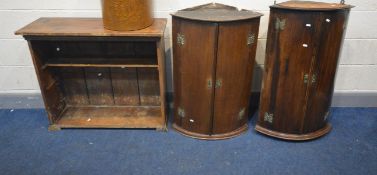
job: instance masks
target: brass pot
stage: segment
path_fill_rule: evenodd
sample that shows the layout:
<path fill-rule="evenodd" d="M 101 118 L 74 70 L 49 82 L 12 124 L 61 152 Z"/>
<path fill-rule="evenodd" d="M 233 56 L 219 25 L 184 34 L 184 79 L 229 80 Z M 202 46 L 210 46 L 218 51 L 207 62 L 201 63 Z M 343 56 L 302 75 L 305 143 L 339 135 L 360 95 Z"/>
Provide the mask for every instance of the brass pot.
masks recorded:
<path fill-rule="evenodd" d="M 145 28 L 153 24 L 152 7 L 151 0 L 103 0 L 103 7 L 102 9 L 104 26 L 106 29 L 120 31 L 126 31 L 137 30 Z"/>

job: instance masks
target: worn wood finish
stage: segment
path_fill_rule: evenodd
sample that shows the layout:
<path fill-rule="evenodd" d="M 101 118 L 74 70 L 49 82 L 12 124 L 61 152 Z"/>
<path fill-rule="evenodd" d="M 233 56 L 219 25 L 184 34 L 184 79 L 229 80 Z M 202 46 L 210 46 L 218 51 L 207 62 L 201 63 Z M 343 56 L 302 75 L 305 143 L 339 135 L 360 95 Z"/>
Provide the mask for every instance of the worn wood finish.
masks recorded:
<path fill-rule="evenodd" d="M 159 107 L 133 107 L 119 106 L 111 107 L 85 106 L 83 107 L 68 107 L 62 115 L 62 119 L 54 124 L 59 127 L 78 128 L 159 128 L 165 124 L 161 117 L 161 112 Z"/>
<path fill-rule="evenodd" d="M 165 43 L 163 38 L 160 39 L 160 40 L 156 42 L 156 51 L 158 63 L 159 66 L 158 69 L 159 88 L 160 92 L 160 102 L 161 116 L 166 116 L 168 115 L 168 111 L 169 105 L 165 104 L 167 103 L 166 84 L 166 74 L 165 69 L 166 71 L 165 65 L 166 67 L 165 54 Z M 165 117 L 164 120 L 164 126 L 157 130 L 163 131 L 167 131 L 167 126 L 168 120 L 167 122 L 167 117 Z"/>
<path fill-rule="evenodd" d="M 135 106 L 140 105 L 139 90 L 138 80 L 137 73 L 137 69 L 135 68 L 111 68 L 111 74 L 112 84 L 114 95 L 114 103 L 117 105 L 128 105 Z"/>
<path fill-rule="evenodd" d="M 104 27 L 110 30 L 126 31 L 133 30 L 137 30 L 145 28 L 149 26 L 153 23 L 152 12 L 152 4 L 151 0 L 103 0 L 103 7 L 102 11 L 103 13 L 103 17 Z"/>
<path fill-rule="evenodd" d="M 40 19 L 23 28 L 30 32 L 20 33 L 28 40 L 50 123 L 50 130 L 58 130 L 62 128 L 91 128 L 95 127 L 106 128 L 155 128 L 161 131 L 166 131 L 166 81 L 164 77 L 165 63 L 164 49 L 163 42 L 165 25 L 158 29 L 145 29 L 146 33 L 139 33 L 135 35 L 124 32 L 118 36 L 114 33 L 107 36 L 88 30 L 71 31 L 76 26 L 64 26 L 64 22 L 55 26 L 48 26 Z M 58 27 L 61 33 L 44 33 L 46 28 L 50 29 L 54 27 Z M 67 19 L 72 25 L 87 21 L 87 19 Z M 166 25 L 166 20 L 156 20 L 162 22 Z M 155 31 L 149 34 L 148 31 Z M 58 17 L 57 21 L 62 20 Z"/>
<path fill-rule="evenodd" d="M 58 59 L 48 60 L 49 61 L 44 64 L 44 67 L 104 67 L 123 68 L 127 67 L 130 68 L 145 67 L 156 68 L 158 67 L 157 60 L 154 58 L 131 58 L 123 59 L 125 58 L 120 59 L 114 58 L 110 59 L 102 58 L 95 59 L 91 58 L 56 58 Z"/>
<path fill-rule="evenodd" d="M 113 90 L 111 84 L 110 69 L 108 68 L 85 68 L 85 75 L 88 92 L 88 93 L 90 104 L 97 105 L 113 105 L 114 103 L 113 94 Z"/>
<path fill-rule="evenodd" d="M 173 37 L 174 71 L 174 96 L 175 100 L 174 107 L 174 122 L 173 127 L 179 132 L 183 134 L 194 138 L 214 140 L 231 138 L 239 135 L 247 130 L 248 108 L 252 76 L 258 34 L 260 14 L 256 16 L 253 12 L 248 11 L 249 14 L 254 14 L 245 18 L 236 17 L 245 13 L 241 13 L 233 7 L 216 4 L 208 4 L 206 5 L 183 10 L 173 14 Z M 201 13 L 213 13 L 218 15 L 225 14 L 223 21 L 219 22 L 217 18 L 212 21 L 200 19 L 196 12 Z M 234 20 L 228 21 L 228 17 Z M 254 36 L 249 39 L 250 34 Z"/>
<path fill-rule="evenodd" d="M 210 135 L 211 129 L 211 119 L 213 102 L 213 85 L 208 86 L 208 81 L 213 82 L 214 80 L 214 72 L 213 65 L 215 65 L 216 50 L 214 49 L 217 44 L 216 36 L 217 34 L 217 24 L 206 23 L 202 24 L 187 20 L 183 20 L 173 17 L 173 30 L 175 33 L 173 34 L 174 50 L 174 87 L 175 107 L 174 111 L 176 124 L 186 130 L 193 131 L 204 134 Z M 185 34 L 185 45 L 177 45 L 177 39 L 178 33 Z M 184 110 L 186 114 L 178 114 L 178 109 Z"/>
<path fill-rule="evenodd" d="M 255 63 L 256 43 L 249 45 L 247 43 L 247 36 L 250 34 L 258 34 L 259 18 L 249 21 L 235 22 L 220 24 L 219 27 L 219 35 L 216 74 L 216 79 L 223 83 L 220 88 L 216 88 L 215 93 L 214 108 L 213 129 L 212 134 L 221 134 L 231 132 L 247 124 L 248 119 L 249 99 L 251 92 L 251 81 Z M 254 42 L 257 41 L 256 37 Z"/>
<path fill-rule="evenodd" d="M 333 93 L 335 82 L 335 77 L 340 54 L 342 44 L 345 31 L 344 26 L 345 28 L 347 20 L 349 13 L 348 9 L 337 13 L 325 12 L 321 13 L 322 20 L 331 19 L 332 22 L 329 24 L 327 23 L 322 26 L 323 30 L 321 33 L 322 36 L 319 42 L 320 47 L 318 53 L 317 59 L 313 65 L 313 74 L 317 75 L 317 80 L 310 88 L 310 94 L 308 102 L 307 111 L 304 125 L 303 126 L 303 132 L 313 132 L 317 130 L 317 128 L 323 128 L 326 124 L 329 113 L 332 100 Z"/>
<path fill-rule="evenodd" d="M 172 16 L 173 16 L 185 19 L 201 21 L 208 22 L 226 22 L 237 21 L 246 20 L 259 17 L 261 16 L 261 13 L 256 12 L 247 10 L 239 10 L 235 7 L 217 3 L 210 3 L 190 8 L 184 9 L 172 14 Z"/>
<path fill-rule="evenodd" d="M 248 125 L 246 124 L 242 125 L 244 126 L 239 127 L 235 130 L 233 130 L 230 132 L 225 133 L 221 134 L 210 134 L 212 135 L 205 134 L 201 134 L 196 132 L 192 132 L 188 130 L 186 130 L 175 124 L 173 124 L 173 128 L 180 133 L 185 136 L 197 139 L 206 140 L 221 140 L 233 138 L 243 134 L 244 133 L 248 130 Z"/>
<path fill-rule="evenodd" d="M 59 89 L 57 81 L 55 79 L 53 70 L 47 69 L 43 69 L 43 64 L 42 60 L 46 55 L 48 53 L 43 52 L 43 49 L 48 46 L 43 45 L 40 47 L 35 47 L 41 42 L 35 41 L 28 41 L 29 49 L 30 50 L 34 66 L 38 80 L 46 110 L 48 117 L 50 125 L 51 124 L 60 119 L 60 115 L 63 111 L 66 106 L 62 92 Z"/>
<path fill-rule="evenodd" d="M 315 2 L 311 3 L 307 2 L 289 2 L 290 5 L 294 4 L 307 10 L 292 10 L 290 6 L 283 9 L 285 3 L 272 6 L 271 9 L 266 52 L 265 69 L 263 80 L 263 88 L 261 94 L 261 99 L 260 112 L 256 130 L 260 132 L 274 137 L 291 140 L 305 140 L 317 138 L 329 132 L 331 127 L 327 122 L 327 118 L 333 92 L 336 69 L 348 15 L 349 9 L 345 7 L 341 9 L 336 8 L 329 4 L 325 6 L 321 3 L 320 8 L 329 7 L 325 10 L 316 9 L 308 10 L 309 6 L 312 7 L 319 5 Z M 285 20 L 285 25 L 277 25 L 277 23 L 284 23 Z"/>
<path fill-rule="evenodd" d="M 32 36 L 45 36 L 47 40 L 47 36 L 76 36 L 80 37 L 93 36 L 99 36 L 130 37 L 146 37 L 159 38 L 164 35 L 164 31 L 167 21 L 166 19 L 159 18 L 155 19 L 152 25 L 144 29 L 132 31 L 115 31 L 104 29 L 102 19 L 98 18 L 41 18 L 15 32 L 17 35 Z"/>
<path fill-rule="evenodd" d="M 297 3 L 297 1 L 286 1 L 288 2 L 284 2 L 271 6 L 274 8 L 288 9 L 299 10 L 314 11 L 312 10 L 325 11 L 329 11 L 347 9 L 352 8 L 353 6 L 345 4 L 335 3 L 316 2 L 310 1 L 301 1 Z"/>
<path fill-rule="evenodd" d="M 157 69 L 145 68 L 138 68 L 137 71 L 138 80 L 140 97 L 140 104 L 142 105 L 146 105 L 159 106 L 160 104 L 160 97 L 159 76 L 158 71 Z"/>
<path fill-rule="evenodd" d="M 88 96 L 86 84 L 85 79 L 85 70 L 82 68 L 67 68 L 65 69 L 59 69 L 61 78 L 61 83 L 64 87 L 63 91 L 65 95 L 67 104 L 72 105 L 85 105 L 89 104 L 89 96 Z"/>

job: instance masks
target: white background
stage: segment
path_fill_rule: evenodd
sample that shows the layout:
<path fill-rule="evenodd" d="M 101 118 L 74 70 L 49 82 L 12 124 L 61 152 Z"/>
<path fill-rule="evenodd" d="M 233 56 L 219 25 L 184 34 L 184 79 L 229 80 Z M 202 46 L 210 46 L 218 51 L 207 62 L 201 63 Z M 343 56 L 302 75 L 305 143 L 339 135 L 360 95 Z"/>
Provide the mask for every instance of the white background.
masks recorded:
<path fill-rule="evenodd" d="M 21 36 L 15 36 L 14 32 L 18 29 L 40 17 L 101 17 L 101 0 L 0 0 L 0 93 L 40 93 L 28 48 L 26 43 Z M 368 92 L 377 93 L 377 0 L 346 0 L 347 4 L 355 5 L 356 7 L 352 9 L 337 76 L 336 86 L 335 88 L 336 92 L 351 93 Z M 170 59 L 171 35 L 171 19 L 169 14 L 180 9 L 212 2 L 207 0 L 154 0 L 154 13 L 156 17 L 169 19 L 166 35 L 166 47 L 168 59 L 167 71 L 168 73 L 168 90 L 171 91 L 171 63 Z M 257 58 L 258 67 L 263 67 L 264 59 L 264 51 L 266 40 L 267 26 L 269 6 L 273 4 L 273 0 L 218 0 L 216 2 L 234 6 L 246 9 L 255 10 L 265 14 L 262 18 L 258 45 Z M 254 81 L 253 90 L 258 91 L 260 87 L 260 71 L 254 75 Z M 340 2 L 337 0 L 319 0 L 326 2 Z"/>

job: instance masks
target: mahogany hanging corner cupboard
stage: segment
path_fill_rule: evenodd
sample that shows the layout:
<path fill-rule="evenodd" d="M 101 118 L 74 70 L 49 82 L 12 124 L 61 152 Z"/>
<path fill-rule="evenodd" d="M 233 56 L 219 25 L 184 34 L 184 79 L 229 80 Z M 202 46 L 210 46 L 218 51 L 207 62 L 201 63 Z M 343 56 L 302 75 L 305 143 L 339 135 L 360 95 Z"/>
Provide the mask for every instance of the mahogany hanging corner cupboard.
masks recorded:
<path fill-rule="evenodd" d="M 290 140 L 307 140 L 319 137 L 329 132 L 331 127 L 328 122 L 329 110 L 333 93 L 336 70 L 350 10 L 353 6 L 344 4 L 301 1 L 289 1 L 271 6 L 266 51 L 265 68 L 264 73 L 262 90 L 260 100 L 261 102 L 258 121 L 255 129 L 259 132 L 274 137 Z"/>
<path fill-rule="evenodd" d="M 249 99 L 251 94 L 252 72 L 253 74 L 260 18 L 262 14 L 246 10 L 238 10 L 237 8 L 220 4 L 212 3 L 178 11 L 177 13 L 172 14 L 173 18 L 173 39 L 174 71 L 174 120 L 173 127 L 179 132 L 187 136 L 195 138 L 212 140 L 229 138 L 237 136 L 247 130 Z"/>

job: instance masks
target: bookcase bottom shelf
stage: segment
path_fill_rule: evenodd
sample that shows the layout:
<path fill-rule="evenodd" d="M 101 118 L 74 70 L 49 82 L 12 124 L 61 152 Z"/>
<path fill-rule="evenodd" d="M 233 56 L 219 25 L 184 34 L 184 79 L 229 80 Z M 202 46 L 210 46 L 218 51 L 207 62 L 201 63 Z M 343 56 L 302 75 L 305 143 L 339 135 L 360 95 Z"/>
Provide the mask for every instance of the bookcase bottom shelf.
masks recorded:
<path fill-rule="evenodd" d="M 84 107 L 77 107 L 67 107 L 61 115 L 60 119 L 50 126 L 48 130 L 59 130 L 62 128 L 146 128 L 154 128 L 160 131 L 166 131 L 165 118 L 161 114 L 160 106 L 152 107 L 151 106 L 145 107 L 126 107 L 122 106 L 102 107 L 90 107 L 92 106 Z"/>

